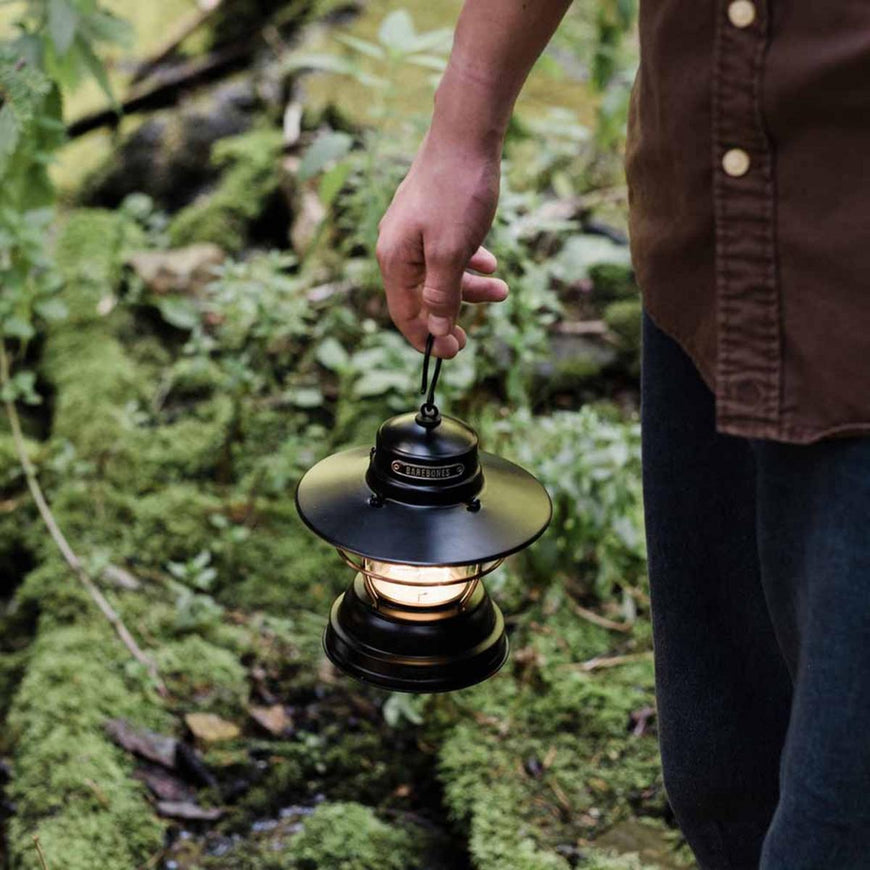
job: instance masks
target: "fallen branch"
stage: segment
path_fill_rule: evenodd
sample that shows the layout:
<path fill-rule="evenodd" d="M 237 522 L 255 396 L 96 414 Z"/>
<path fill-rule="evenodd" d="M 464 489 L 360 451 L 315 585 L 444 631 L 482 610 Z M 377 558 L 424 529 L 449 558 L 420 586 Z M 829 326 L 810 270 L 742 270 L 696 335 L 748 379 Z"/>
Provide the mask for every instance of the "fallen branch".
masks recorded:
<path fill-rule="evenodd" d="M 609 657 L 597 657 L 578 664 L 570 665 L 585 672 L 589 672 L 600 669 L 616 667 L 640 661 L 649 660 L 653 659 L 653 654 L 650 650 L 645 652 Z"/>
<path fill-rule="evenodd" d="M 51 537 L 69 567 L 111 625 L 122 642 L 134 658 L 145 667 L 160 694 L 165 696 L 166 690 L 153 660 L 143 652 L 117 613 L 91 578 L 59 527 L 39 484 L 36 471 L 27 453 L 18 413 L 12 398 L 5 398 L 4 405 L 10 424 L 17 457 L 24 473 L 28 487 L 42 519 Z M 7 388 L 10 383 L 10 369 L 5 347 L 0 341 L 0 388 Z"/>
<path fill-rule="evenodd" d="M 631 622 L 616 622 L 600 615 L 572 601 L 573 608 L 578 616 L 594 624 L 609 630 L 625 633 L 631 632 L 634 626 Z"/>
<path fill-rule="evenodd" d="M 212 53 L 203 58 L 198 58 L 181 64 L 162 73 L 155 74 L 149 82 L 133 87 L 119 106 L 103 109 L 72 122 L 67 128 L 67 138 L 73 139 L 104 126 L 116 126 L 124 115 L 147 109 L 164 108 L 175 104 L 179 91 L 183 88 L 213 81 L 234 67 L 241 66 L 253 55 L 256 41 L 250 40 Z"/>
<path fill-rule="evenodd" d="M 32 839 L 39 859 L 42 870 L 48 870 L 48 865 L 39 840 L 38 836 L 34 835 Z"/>

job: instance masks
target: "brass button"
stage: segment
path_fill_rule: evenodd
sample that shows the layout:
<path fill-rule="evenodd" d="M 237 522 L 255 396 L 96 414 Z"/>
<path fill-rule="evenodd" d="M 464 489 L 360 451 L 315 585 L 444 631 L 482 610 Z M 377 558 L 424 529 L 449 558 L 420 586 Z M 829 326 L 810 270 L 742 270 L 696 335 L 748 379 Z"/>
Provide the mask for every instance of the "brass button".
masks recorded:
<path fill-rule="evenodd" d="M 738 28 L 746 28 L 753 24 L 756 18 L 756 5 L 750 0 L 734 0 L 729 5 L 727 11 L 731 24 Z"/>
<path fill-rule="evenodd" d="M 732 177 L 740 177 L 746 174 L 749 170 L 751 161 L 749 154 L 744 150 L 739 148 L 735 148 L 727 151 L 724 155 L 722 161 L 722 166 L 726 174 Z"/>

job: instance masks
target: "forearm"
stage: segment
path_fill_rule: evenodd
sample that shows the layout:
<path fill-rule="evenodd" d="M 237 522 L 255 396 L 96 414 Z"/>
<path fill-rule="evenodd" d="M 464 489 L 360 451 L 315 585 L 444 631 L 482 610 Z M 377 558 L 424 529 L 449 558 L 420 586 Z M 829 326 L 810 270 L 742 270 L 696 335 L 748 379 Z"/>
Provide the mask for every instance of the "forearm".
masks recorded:
<path fill-rule="evenodd" d="M 460 139 L 473 147 L 492 150 L 500 147 L 516 99 L 533 65 L 546 46 L 568 8 L 572 0 L 466 0 L 456 28 L 453 48 L 448 66 L 436 95 L 431 134 L 450 140 Z"/>

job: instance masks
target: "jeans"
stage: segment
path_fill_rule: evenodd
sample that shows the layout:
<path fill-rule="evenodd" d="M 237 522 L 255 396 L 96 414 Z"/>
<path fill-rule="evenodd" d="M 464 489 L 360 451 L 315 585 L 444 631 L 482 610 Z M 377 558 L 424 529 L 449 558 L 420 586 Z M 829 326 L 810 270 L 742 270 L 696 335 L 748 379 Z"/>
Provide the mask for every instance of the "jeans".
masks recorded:
<path fill-rule="evenodd" d="M 868 870 L 870 861 L 870 438 L 831 440 L 807 446 L 735 438 L 715 433 L 713 396 L 681 347 L 645 318 L 642 410 L 644 478 L 660 739 L 665 786 L 678 822 L 703 870 Z"/>

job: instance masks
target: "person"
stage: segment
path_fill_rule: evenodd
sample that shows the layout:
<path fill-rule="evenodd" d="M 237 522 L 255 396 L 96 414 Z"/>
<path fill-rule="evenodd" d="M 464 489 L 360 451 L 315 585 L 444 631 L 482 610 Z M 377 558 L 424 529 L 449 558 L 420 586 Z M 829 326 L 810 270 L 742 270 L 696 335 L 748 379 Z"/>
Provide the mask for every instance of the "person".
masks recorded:
<path fill-rule="evenodd" d="M 870 290 L 870 159 L 870 3 L 842 0 L 835 8 L 808 0 L 640 0 L 640 64 L 630 104 L 626 158 L 632 253 L 645 308 L 642 395 L 644 480 L 660 738 L 665 786 L 677 820 L 703 869 L 846 870 L 870 867 L 870 570 Z M 460 302 L 499 302 L 508 291 L 483 243 L 497 208 L 501 148 L 512 107 L 527 75 L 570 5 L 566 0 L 467 0 L 459 18 L 449 64 L 437 90 L 431 127 L 381 223 L 378 253 L 391 317 L 418 350 L 431 331 L 437 356 L 452 357 L 468 340 L 458 321 Z"/>

